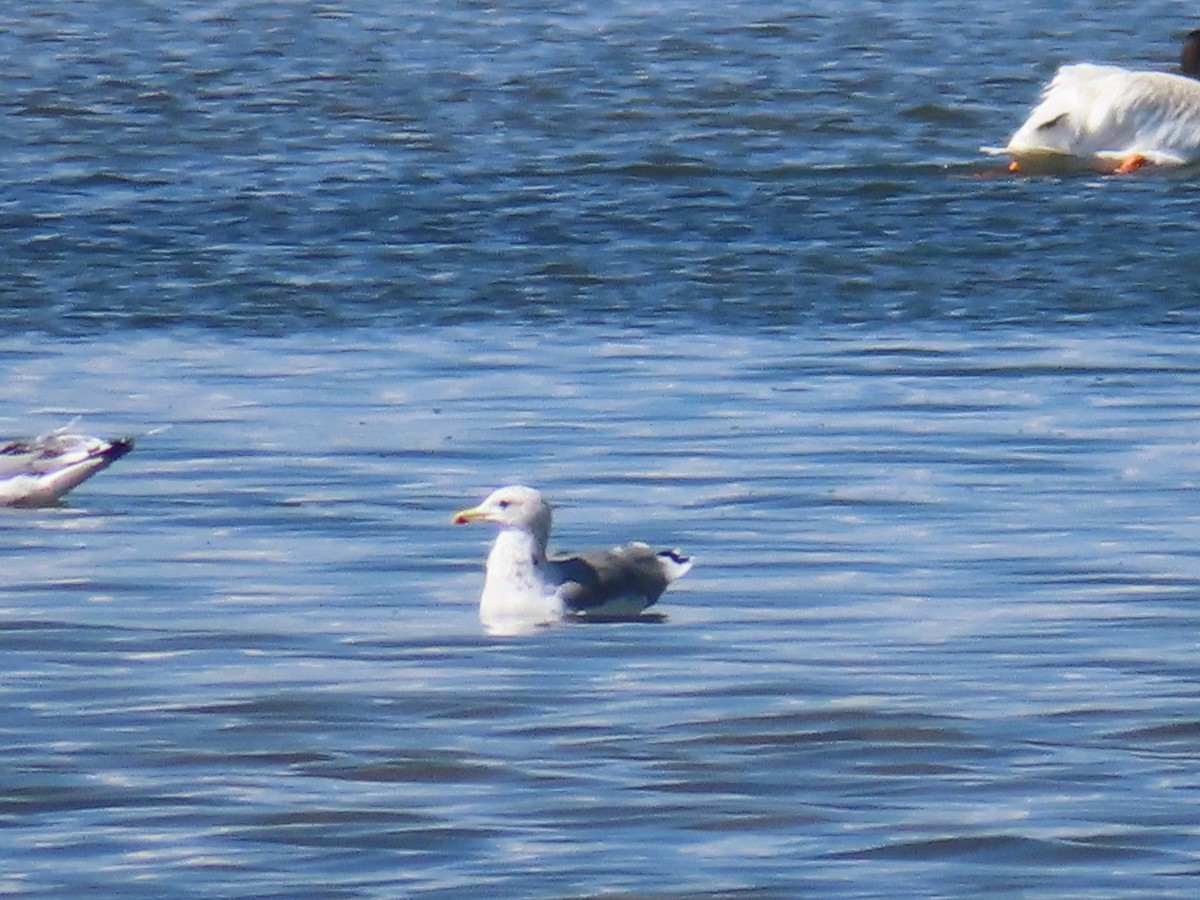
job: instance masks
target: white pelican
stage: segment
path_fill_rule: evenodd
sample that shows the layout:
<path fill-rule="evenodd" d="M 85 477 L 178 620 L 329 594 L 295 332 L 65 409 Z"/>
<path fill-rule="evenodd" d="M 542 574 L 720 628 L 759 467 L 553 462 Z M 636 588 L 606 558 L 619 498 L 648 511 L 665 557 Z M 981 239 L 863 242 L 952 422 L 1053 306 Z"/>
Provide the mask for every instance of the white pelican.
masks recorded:
<path fill-rule="evenodd" d="M 1195 76 L 1200 73 L 1200 30 L 1187 35 L 1181 55 L 1182 74 L 1136 71 L 1106 65 L 1076 64 L 1061 67 L 1042 94 L 1040 102 L 1003 148 L 982 148 L 984 153 L 1011 157 L 1010 171 L 1027 172 L 1080 169 L 1123 175 L 1148 165 L 1183 166 L 1200 163 L 1200 81 Z"/>
<path fill-rule="evenodd" d="M 129 438 L 110 440 L 61 432 L 53 432 L 31 439 L 0 442 L 0 506 L 32 507 L 53 505 L 67 492 L 133 449 L 133 440 Z"/>
<path fill-rule="evenodd" d="M 537 627 L 568 619 L 613 621 L 635 619 L 661 595 L 668 585 L 691 569 L 692 561 L 677 550 L 655 552 L 647 544 L 636 542 L 583 556 L 548 557 L 546 550 L 551 524 L 551 509 L 536 489 L 515 485 L 499 488 L 477 506 L 455 513 L 452 523 L 490 522 L 501 528 L 488 555 L 479 615 L 485 629 L 494 634 L 520 634 Z"/>

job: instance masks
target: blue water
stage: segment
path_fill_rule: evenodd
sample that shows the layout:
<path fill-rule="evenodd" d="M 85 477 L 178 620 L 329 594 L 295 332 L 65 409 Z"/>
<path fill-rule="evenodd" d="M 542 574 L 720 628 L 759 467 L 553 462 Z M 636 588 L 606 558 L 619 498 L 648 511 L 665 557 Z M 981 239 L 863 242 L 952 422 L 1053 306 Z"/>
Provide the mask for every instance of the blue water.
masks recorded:
<path fill-rule="evenodd" d="M 1011 179 L 977 149 L 1006 139 L 1058 64 L 1082 59 L 1169 70 L 1191 21 L 1181 4 L 1011 3 L 609 3 L 9 3 L 0 14 L 0 433 L 13 436 L 66 425 L 139 438 L 136 451 L 50 509 L 0 511 L 0 892 L 17 896 L 246 897 L 1193 897 L 1199 874 L 1200 513 L 1200 363 L 1194 173 Z M 556 505 L 556 545 L 581 550 L 636 538 L 693 554 L 697 566 L 660 601 L 666 623 L 562 627 L 507 641 L 487 637 L 475 617 L 487 529 L 449 527 L 451 513 L 512 479 L 536 483 Z"/>

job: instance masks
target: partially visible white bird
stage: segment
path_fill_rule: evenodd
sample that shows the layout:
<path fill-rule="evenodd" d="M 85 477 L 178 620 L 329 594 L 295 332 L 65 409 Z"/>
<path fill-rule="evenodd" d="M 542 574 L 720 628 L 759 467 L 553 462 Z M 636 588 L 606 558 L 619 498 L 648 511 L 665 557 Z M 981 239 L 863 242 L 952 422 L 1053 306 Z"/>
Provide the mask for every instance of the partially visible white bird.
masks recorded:
<path fill-rule="evenodd" d="M 1136 71 L 1107 65 L 1075 64 L 1061 67 L 1042 94 L 1040 102 L 1003 148 L 981 147 L 986 154 L 1010 156 L 1010 172 L 1030 172 L 1078 169 L 1125 175 L 1147 165 L 1182 166 L 1200 163 L 1200 82 L 1194 76 L 1200 73 L 1200 31 L 1188 34 L 1181 56 L 1182 74 Z"/>
<path fill-rule="evenodd" d="M 54 432 L 31 439 L 10 441 L 0 445 L 0 506 L 35 507 L 53 505 L 67 492 L 129 452 L 135 444 L 131 438 L 109 440 L 62 432 Z"/>
<path fill-rule="evenodd" d="M 492 634 L 516 634 L 568 618 L 611 621 L 636 619 L 659 598 L 669 584 L 688 572 L 693 562 L 677 550 L 656 552 L 644 543 L 634 542 L 605 551 L 579 556 L 548 557 L 546 549 L 551 526 L 551 509 L 536 489 L 515 485 L 499 488 L 477 506 L 455 513 L 452 523 L 490 522 L 501 528 L 488 555 L 479 613 L 482 624 Z"/>

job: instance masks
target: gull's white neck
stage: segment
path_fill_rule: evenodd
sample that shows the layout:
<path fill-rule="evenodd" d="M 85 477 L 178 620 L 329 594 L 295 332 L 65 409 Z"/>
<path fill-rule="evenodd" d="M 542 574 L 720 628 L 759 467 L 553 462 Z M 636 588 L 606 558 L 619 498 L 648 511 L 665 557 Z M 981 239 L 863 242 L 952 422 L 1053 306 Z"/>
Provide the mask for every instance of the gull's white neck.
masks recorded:
<path fill-rule="evenodd" d="M 543 568 L 545 561 L 545 540 L 524 529 L 506 528 L 497 535 L 487 558 L 485 583 L 480 603 L 480 619 L 486 627 L 500 630 L 534 626 L 557 621 L 563 616 L 563 603 L 555 588 L 546 583 Z"/>

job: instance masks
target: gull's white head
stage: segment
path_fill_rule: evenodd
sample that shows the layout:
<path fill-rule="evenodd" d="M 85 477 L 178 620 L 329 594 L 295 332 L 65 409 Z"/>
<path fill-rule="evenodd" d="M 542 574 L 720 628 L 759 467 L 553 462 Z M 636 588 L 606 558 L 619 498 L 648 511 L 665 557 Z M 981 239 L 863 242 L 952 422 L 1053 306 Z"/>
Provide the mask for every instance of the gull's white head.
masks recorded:
<path fill-rule="evenodd" d="M 545 575 L 546 549 L 551 521 L 551 511 L 537 490 L 516 484 L 498 489 L 477 506 L 462 510 L 452 517 L 453 525 L 487 521 L 498 526 L 500 531 L 488 555 L 484 588 L 480 600 L 480 618 L 489 633 L 500 635 L 522 634 L 543 625 L 559 621 L 563 614 L 563 602 L 556 585 L 548 582 Z"/>
<path fill-rule="evenodd" d="M 452 523 L 457 525 L 475 522 L 489 522 L 497 525 L 502 529 L 516 529 L 531 532 L 543 546 L 548 537 L 551 524 L 551 509 L 536 489 L 520 485 L 511 485 L 496 490 L 477 506 L 459 511 L 453 516 Z"/>

